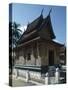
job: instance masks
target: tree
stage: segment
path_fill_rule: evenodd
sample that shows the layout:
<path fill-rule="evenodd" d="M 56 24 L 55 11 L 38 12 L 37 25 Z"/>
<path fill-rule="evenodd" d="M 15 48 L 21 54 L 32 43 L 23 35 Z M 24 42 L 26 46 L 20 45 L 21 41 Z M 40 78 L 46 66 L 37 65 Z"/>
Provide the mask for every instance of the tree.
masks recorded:
<path fill-rule="evenodd" d="M 14 51 L 13 51 L 17 44 L 17 42 L 21 36 L 22 34 L 22 32 L 19 28 L 20 24 L 18 24 L 15 22 L 9 22 L 9 58 L 10 58 L 9 62 L 9 66 L 11 69 L 13 64 L 14 66 L 14 60 L 12 54 L 13 56 Z"/>
<path fill-rule="evenodd" d="M 23 32 L 19 29 L 20 25 L 21 24 L 17 24 L 15 21 L 13 24 L 12 22 L 12 46 L 15 47 L 17 43 L 17 42 L 19 39 L 22 33 Z"/>

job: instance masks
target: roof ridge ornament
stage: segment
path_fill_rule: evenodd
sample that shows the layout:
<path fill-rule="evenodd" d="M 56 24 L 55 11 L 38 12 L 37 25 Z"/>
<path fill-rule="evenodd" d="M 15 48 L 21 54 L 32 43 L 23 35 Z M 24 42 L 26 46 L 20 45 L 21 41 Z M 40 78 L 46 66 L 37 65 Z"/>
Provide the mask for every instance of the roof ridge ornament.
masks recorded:
<path fill-rule="evenodd" d="M 43 15 L 43 13 L 44 7 L 41 12 L 41 15 Z"/>
<path fill-rule="evenodd" d="M 30 26 L 28 25 L 30 24 L 28 20 L 27 26 Z"/>
<path fill-rule="evenodd" d="M 52 8 L 51 8 L 48 15 L 50 15 L 51 11 L 52 13 Z"/>

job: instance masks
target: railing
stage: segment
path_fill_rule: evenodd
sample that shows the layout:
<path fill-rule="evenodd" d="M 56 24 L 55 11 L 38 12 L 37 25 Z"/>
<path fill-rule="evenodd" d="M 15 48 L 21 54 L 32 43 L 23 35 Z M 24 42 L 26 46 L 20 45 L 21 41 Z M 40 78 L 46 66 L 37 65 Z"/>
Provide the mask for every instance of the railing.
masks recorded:
<path fill-rule="evenodd" d="M 19 66 L 15 66 L 15 69 L 19 70 L 17 69 L 24 70 L 25 70 L 26 74 L 25 76 L 26 78 L 26 82 L 29 82 L 30 80 L 31 75 L 30 77 L 31 73 L 31 72 L 35 72 L 38 73 L 36 72 L 40 73 L 41 77 L 40 78 L 41 81 L 41 78 L 44 78 L 44 83 L 47 84 L 58 84 L 66 81 L 66 72 L 66 68 L 62 66 L 61 67 L 57 65 L 51 66 L 42 66 L 44 67 L 38 66 L 21 66 L 17 65 Z M 61 81 L 61 78 L 65 79 L 65 81 Z M 63 74 L 64 73 L 64 76 L 61 75 L 61 72 Z M 17 75 L 18 77 L 18 73 L 17 71 Z M 65 72 L 64 72 L 64 71 L 65 71 Z"/>

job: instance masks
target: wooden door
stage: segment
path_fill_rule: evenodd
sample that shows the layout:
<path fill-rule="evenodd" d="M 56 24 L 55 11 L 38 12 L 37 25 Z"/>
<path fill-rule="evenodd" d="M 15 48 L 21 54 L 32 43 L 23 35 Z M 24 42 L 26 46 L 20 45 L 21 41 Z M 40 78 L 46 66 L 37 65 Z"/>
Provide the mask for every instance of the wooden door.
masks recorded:
<path fill-rule="evenodd" d="M 55 65 L 54 64 L 54 50 L 49 50 L 49 66 Z"/>

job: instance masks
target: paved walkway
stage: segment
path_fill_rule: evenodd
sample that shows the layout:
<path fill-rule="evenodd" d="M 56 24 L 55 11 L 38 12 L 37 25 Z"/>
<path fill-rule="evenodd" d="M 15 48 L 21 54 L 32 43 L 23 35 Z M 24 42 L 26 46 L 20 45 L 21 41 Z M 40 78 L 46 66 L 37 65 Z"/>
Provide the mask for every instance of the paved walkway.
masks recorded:
<path fill-rule="evenodd" d="M 23 80 L 15 78 L 13 78 L 12 83 L 13 87 L 26 86 L 32 86 L 37 84 L 35 84 L 30 82 L 26 82 Z"/>

